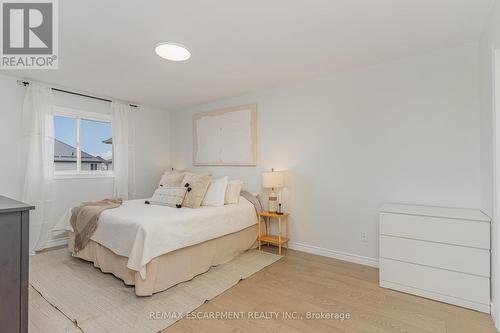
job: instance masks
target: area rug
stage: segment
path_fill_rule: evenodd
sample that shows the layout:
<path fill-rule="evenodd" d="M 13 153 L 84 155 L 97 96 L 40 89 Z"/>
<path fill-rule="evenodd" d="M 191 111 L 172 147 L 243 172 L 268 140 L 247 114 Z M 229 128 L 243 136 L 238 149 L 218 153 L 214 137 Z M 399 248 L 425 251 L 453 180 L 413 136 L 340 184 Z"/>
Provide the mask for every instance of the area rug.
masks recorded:
<path fill-rule="evenodd" d="M 58 309 L 84 332 L 88 333 L 111 332 L 136 332 L 147 333 L 158 332 L 173 324 L 183 316 L 201 306 L 205 301 L 210 300 L 249 276 L 280 259 L 280 256 L 255 250 L 249 250 L 227 263 L 212 268 L 207 272 L 150 297 L 136 297 L 133 287 L 127 286 L 120 280 L 110 274 L 104 274 L 90 263 L 71 257 L 66 248 L 38 254 L 30 258 L 30 284 L 52 305 Z"/>

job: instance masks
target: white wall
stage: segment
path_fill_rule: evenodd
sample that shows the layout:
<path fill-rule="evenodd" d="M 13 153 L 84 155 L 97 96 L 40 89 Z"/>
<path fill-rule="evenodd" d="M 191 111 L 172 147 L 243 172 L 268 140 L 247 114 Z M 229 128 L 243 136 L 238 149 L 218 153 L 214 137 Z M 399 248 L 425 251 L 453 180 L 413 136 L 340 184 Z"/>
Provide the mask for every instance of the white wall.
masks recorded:
<path fill-rule="evenodd" d="M 143 198 L 151 195 L 163 171 L 170 165 L 169 153 L 169 113 L 164 111 L 144 106 L 132 110 L 130 121 L 131 137 L 135 143 L 131 150 L 130 165 L 130 193 L 133 198 Z M 17 199 L 21 199 L 23 176 L 20 164 L 20 156 L 21 112 L 25 89 L 16 84 L 16 78 L 0 75 L 0 194 Z M 94 179 L 61 179 L 55 180 L 54 191 L 54 200 L 55 204 L 50 215 L 55 219 L 59 219 L 65 210 L 83 201 L 103 199 L 112 195 L 113 178 L 96 178 Z M 109 113 L 109 103 L 62 93 L 55 92 L 55 105 L 82 110 L 105 113 Z"/>
<path fill-rule="evenodd" d="M 261 172 L 273 168 L 288 170 L 285 208 L 291 212 L 291 237 L 293 242 L 378 259 L 378 208 L 384 202 L 401 202 L 476 208 L 480 207 L 479 139 L 480 135 L 478 45 L 471 44 L 438 51 L 323 78 L 217 101 L 185 110 L 179 110 L 171 113 L 171 164 L 177 168 L 186 168 L 243 179 L 248 190 L 261 191 Z M 236 106 L 248 103 L 258 103 L 258 147 L 259 162 L 257 167 L 192 167 L 192 117 L 194 113 L 222 107 Z M 361 242 L 361 234 L 368 231 L 368 242 Z"/>
<path fill-rule="evenodd" d="M 500 228 L 498 228 L 499 196 L 500 187 L 497 169 L 500 165 L 499 161 L 500 157 L 498 151 L 500 147 L 497 143 L 498 139 L 498 124 L 500 118 L 495 110 L 495 88 L 494 79 L 495 67 L 494 50 L 500 48 L 500 8 L 499 1 L 497 0 L 488 21 L 480 42 L 480 71 L 481 93 L 481 158 L 480 162 L 481 170 L 481 207 L 492 219 L 491 229 L 492 247 L 491 269 L 492 275 L 492 313 L 497 329 L 500 329 L 500 309 L 498 304 L 500 303 L 500 288 L 499 284 L 500 268 L 500 258 L 498 252 L 500 240 Z M 497 93 L 497 98 L 500 96 L 498 80 L 496 85 Z"/>
<path fill-rule="evenodd" d="M 493 215 L 491 232 L 492 254 L 491 263 L 492 261 L 491 273 L 492 277 L 491 281 L 492 289 L 492 314 L 496 327 L 500 332 L 500 308 L 496 307 L 495 304 L 500 304 L 500 258 L 499 254 L 500 242 L 500 229 L 498 224 L 498 220 L 500 209 L 500 180 L 499 176 L 500 156 L 500 141 L 499 143 L 500 115 L 500 47 L 495 52 L 494 65 L 494 82 L 493 86 L 494 90 L 492 98 L 494 99 L 493 108 L 493 150 Z"/>
<path fill-rule="evenodd" d="M 480 83 L 481 139 L 481 207 L 489 216 L 493 216 L 493 179 L 494 175 L 493 168 L 493 107 L 493 80 L 494 66 L 493 52 L 495 47 L 500 41 L 500 6 L 496 5 L 492 11 L 487 25 L 481 39 L 479 51 L 480 51 Z"/>

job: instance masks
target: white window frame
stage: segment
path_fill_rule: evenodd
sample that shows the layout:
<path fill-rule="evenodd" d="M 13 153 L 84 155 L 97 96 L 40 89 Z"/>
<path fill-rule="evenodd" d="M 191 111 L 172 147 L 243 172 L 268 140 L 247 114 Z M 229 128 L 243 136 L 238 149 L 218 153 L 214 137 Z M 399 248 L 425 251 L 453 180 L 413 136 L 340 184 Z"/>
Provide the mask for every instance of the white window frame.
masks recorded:
<path fill-rule="evenodd" d="M 80 137 L 80 123 L 82 119 L 87 120 L 103 122 L 111 123 L 111 115 L 91 112 L 64 107 L 54 106 L 53 109 L 53 116 L 59 116 L 72 118 L 76 119 L 76 147 L 77 160 L 76 162 L 77 166 L 76 170 L 69 170 L 55 171 L 55 161 L 53 165 L 54 170 L 53 171 L 54 179 L 64 179 L 87 178 L 114 178 L 114 170 L 105 171 L 101 170 L 93 171 L 85 171 L 81 170 L 81 160 Z M 114 150 L 113 155 L 114 157 Z"/>

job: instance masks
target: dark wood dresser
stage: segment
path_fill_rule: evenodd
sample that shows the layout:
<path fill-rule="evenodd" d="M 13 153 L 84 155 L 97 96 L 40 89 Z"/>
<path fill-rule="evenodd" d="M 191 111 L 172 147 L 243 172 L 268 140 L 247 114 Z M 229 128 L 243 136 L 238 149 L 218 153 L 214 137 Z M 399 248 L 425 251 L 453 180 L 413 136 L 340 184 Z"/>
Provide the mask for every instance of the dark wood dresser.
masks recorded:
<path fill-rule="evenodd" d="M 35 208 L 35 207 L 8 198 L 0 195 L 0 327 L 2 333 L 28 333 L 28 302 L 29 280 L 29 211 Z"/>

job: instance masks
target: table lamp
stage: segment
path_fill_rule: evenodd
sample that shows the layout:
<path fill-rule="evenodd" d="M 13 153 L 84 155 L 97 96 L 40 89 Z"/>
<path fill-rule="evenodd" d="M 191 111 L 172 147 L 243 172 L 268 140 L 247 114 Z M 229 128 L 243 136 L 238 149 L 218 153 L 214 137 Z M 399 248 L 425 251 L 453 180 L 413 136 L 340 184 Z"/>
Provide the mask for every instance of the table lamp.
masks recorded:
<path fill-rule="evenodd" d="M 262 175 L 262 184 L 264 188 L 271 188 L 271 193 L 269 194 L 268 211 L 275 214 L 278 210 L 278 198 L 274 190 L 278 188 L 284 187 L 284 176 L 283 172 L 276 172 L 273 168 L 271 172 L 264 172 Z"/>

